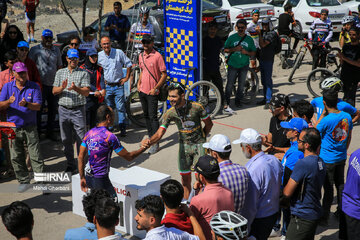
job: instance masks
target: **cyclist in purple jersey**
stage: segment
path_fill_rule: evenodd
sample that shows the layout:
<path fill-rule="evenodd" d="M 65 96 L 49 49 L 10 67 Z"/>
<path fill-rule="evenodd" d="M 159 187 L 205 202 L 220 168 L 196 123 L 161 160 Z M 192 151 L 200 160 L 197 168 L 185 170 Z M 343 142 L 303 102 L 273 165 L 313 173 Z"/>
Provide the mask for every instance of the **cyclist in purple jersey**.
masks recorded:
<path fill-rule="evenodd" d="M 89 189 L 105 189 L 114 198 L 117 196 L 113 186 L 110 181 L 109 176 L 110 164 L 112 151 L 114 151 L 121 157 L 129 161 L 134 159 L 148 148 L 148 145 L 143 144 L 140 149 L 130 152 L 127 151 L 121 144 L 116 136 L 108 130 L 108 127 L 112 126 L 114 122 L 114 112 L 108 105 L 103 105 L 98 108 L 96 118 L 98 125 L 86 133 L 80 148 L 80 153 L 78 159 L 78 165 L 80 176 L 80 182 L 81 190 L 85 192 Z M 84 160 L 86 154 L 86 149 L 88 152 L 89 160 L 86 168 Z"/>

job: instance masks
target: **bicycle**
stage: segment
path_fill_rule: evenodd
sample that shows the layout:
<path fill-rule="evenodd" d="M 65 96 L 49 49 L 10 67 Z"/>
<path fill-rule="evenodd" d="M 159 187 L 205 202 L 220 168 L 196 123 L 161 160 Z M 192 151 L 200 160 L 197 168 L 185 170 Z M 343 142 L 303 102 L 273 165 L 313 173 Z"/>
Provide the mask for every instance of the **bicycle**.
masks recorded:
<path fill-rule="evenodd" d="M 337 72 L 334 72 L 326 68 L 317 68 L 310 72 L 310 73 L 307 78 L 307 87 L 310 92 L 314 97 L 318 97 L 322 95 L 322 91 L 321 84 L 326 78 L 333 77 L 338 77 L 339 79 L 340 74 L 340 70 L 339 68 Z"/>

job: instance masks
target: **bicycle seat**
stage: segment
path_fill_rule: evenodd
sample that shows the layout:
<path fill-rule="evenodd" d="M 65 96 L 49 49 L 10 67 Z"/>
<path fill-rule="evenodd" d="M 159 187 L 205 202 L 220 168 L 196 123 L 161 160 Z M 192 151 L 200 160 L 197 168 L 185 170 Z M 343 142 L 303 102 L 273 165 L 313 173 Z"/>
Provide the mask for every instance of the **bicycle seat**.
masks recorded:
<path fill-rule="evenodd" d="M 190 71 L 198 69 L 194 67 L 193 67 L 191 68 L 183 68 L 183 70 Z"/>

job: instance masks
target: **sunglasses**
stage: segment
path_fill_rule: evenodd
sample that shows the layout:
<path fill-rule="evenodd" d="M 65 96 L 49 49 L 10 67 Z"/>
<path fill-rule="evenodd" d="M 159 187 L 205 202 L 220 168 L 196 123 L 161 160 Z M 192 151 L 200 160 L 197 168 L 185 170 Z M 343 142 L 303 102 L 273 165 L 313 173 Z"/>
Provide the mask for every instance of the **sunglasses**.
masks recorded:
<path fill-rule="evenodd" d="M 94 58 L 98 58 L 98 55 L 92 55 L 89 57 Z"/>
<path fill-rule="evenodd" d="M 80 44 L 78 43 L 70 43 L 71 46 L 78 46 Z"/>
<path fill-rule="evenodd" d="M 237 29 L 239 30 L 243 30 L 247 27 L 241 27 L 237 26 Z"/>
<path fill-rule="evenodd" d="M 174 82 L 172 82 L 171 81 L 170 86 L 177 88 L 181 88 L 185 93 L 185 90 L 182 84 Z"/>
<path fill-rule="evenodd" d="M 44 36 L 45 40 L 52 40 L 53 38 L 54 37 L 46 36 L 45 37 Z"/>
<path fill-rule="evenodd" d="M 17 32 L 15 31 L 10 31 L 9 34 L 17 34 Z"/>
<path fill-rule="evenodd" d="M 78 61 L 79 59 L 80 58 L 72 57 L 74 58 L 69 58 L 70 61 Z"/>
<path fill-rule="evenodd" d="M 280 107 L 276 107 L 272 105 L 269 105 L 269 109 L 273 112 L 278 108 Z"/>
<path fill-rule="evenodd" d="M 142 41 L 143 44 L 150 44 L 152 42 L 150 41 Z"/>
<path fill-rule="evenodd" d="M 19 48 L 19 51 L 24 52 L 26 52 L 30 50 L 27 48 Z"/>
<path fill-rule="evenodd" d="M 298 139 L 298 142 L 300 142 L 304 144 L 307 143 L 307 142 L 300 139 Z"/>

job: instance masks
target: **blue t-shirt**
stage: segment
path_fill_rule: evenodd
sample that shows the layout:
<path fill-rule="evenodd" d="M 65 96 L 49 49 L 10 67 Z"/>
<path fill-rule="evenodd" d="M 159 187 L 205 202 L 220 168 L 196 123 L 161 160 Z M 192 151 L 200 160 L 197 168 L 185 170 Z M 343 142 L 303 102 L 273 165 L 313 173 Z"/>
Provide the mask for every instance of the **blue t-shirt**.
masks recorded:
<path fill-rule="evenodd" d="M 347 215 L 356 219 L 360 220 L 360 158 L 360 148 L 350 155 L 346 184 L 345 182 L 342 198 L 342 209 Z"/>
<path fill-rule="evenodd" d="M 320 156 L 324 161 L 326 163 L 335 163 L 347 159 L 347 144 L 349 135 L 353 127 L 351 116 L 347 113 L 342 111 L 338 113 L 331 113 L 324 117 L 316 127 L 321 133 L 322 140 L 320 152 Z"/>
<path fill-rule="evenodd" d="M 290 148 L 287 150 L 283 158 L 281 163 L 283 167 L 283 177 L 282 182 L 284 187 L 288 181 L 289 178 L 295 165 L 298 160 L 303 158 L 304 156 L 303 151 L 302 153 L 299 149 L 298 151 L 298 142 L 296 141 L 292 141 L 291 144 Z"/>
<path fill-rule="evenodd" d="M 96 227 L 93 223 L 87 222 L 83 227 L 71 229 L 68 229 L 65 234 L 64 239 L 65 240 L 81 240 L 85 239 L 90 240 L 98 240 Z M 115 231 L 115 235 L 122 237 L 122 236 L 120 233 L 116 232 Z"/>
<path fill-rule="evenodd" d="M 315 155 L 311 155 L 299 160 L 298 160 L 294 167 L 291 177 L 294 181 L 298 183 L 297 189 L 292 197 L 291 202 L 291 207 L 290 209 L 292 214 L 303 219 L 312 221 L 319 219 L 322 215 L 322 207 L 320 202 L 321 198 L 321 191 L 323 184 L 325 180 L 326 170 L 325 165 L 321 158 Z"/>
<path fill-rule="evenodd" d="M 357 111 L 357 109 L 350 104 L 340 99 L 338 99 L 338 101 L 337 106 L 338 110 L 346 112 L 350 114 L 350 115 L 354 115 Z M 315 108 L 317 115 L 317 120 L 319 119 L 325 107 L 324 106 L 323 101 L 323 97 L 319 97 L 314 99 L 311 101 L 312 106 Z"/>
<path fill-rule="evenodd" d="M 105 24 L 105 27 L 108 27 L 112 25 L 116 25 L 118 28 L 123 29 L 129 29 L 130 27 L 130 23 L 127 17 L 127 16 L 121 14 L 118 18 L 115 14 L 111 14 L 113 15 L 109 15 Z M 126 31 L 120 32 L 115 29 L 113 29 L 109 31 L 109 36 L 111 41 L 117 40 L 118 41 L 122 41 L 126 39 Z"/>

